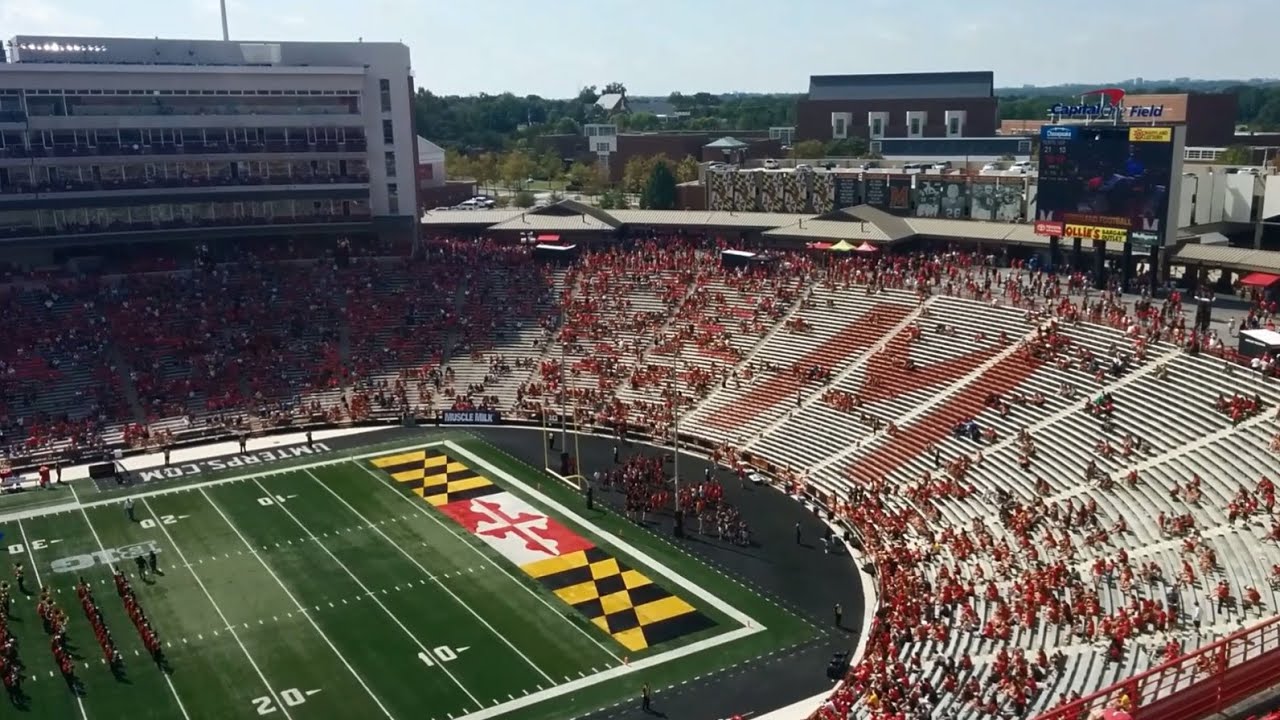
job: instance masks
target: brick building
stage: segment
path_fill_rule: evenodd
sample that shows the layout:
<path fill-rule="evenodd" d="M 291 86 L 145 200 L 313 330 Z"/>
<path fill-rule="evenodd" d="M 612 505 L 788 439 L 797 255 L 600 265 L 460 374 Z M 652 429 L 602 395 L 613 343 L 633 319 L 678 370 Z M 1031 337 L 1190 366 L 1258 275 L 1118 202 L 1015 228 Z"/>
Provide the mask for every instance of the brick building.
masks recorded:
<path fill-rule="evenodd" d="M 990 137 L 996 134 L 998 111 L 992 71 L 854 75 L 811 75 L 808 96 L 797 102 L 796 140 L 819 140 L 824 142 L 849 138 L 859 138 L 869 141 L 891 138 L 941 138 Z"/>

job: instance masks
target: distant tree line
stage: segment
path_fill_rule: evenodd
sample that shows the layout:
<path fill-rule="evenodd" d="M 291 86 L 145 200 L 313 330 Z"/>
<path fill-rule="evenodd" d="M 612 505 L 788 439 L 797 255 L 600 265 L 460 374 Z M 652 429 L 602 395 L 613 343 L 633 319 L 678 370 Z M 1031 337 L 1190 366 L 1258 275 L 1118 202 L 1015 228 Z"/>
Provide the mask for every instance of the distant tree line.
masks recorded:
<path fill-rule="evenodd" d="M 648 112 L 619 113 L 612 115 L 595 103 L 603 93 L 627 94 L 625 86 L 616 82 L 600 87 L 586 86 L 572 99 L 554 99 L 510 94 L 465 96 L 439 96 L 420 88 L 413 104 L 419 134 L 443 146 L 471 155 L 537 147 L 539 137 L 555 134 L 580 134 L 584 123 L 613 122 L 623 131 L 691 130 L 706 131 L 765 130 L 771 127 L 795 125 L 795 102 L 803 96 L 792 94 L 754 95 L 720 95 L 703 92 L 691 94 L 673 93 L 665 99 L 680 116 L 663 118 Z M 1239 95 L 1238 125 L 1259 131 L 1280 130 L 1280 85 L 1253 84 L 1213 88 L 1234 91 Z M 1001 119 L 1043 119 L 1053 103 L 1078 101 L 1080 89 L 1062 88 L 1058 94 L 1045 94 L 1044 89 L 1001 90 Z M 866 152 L 855 147 L 825 155 L 859 156 Z M 1183 92 L 1178 86 L 1157 87 L 1152 92 Z"/>

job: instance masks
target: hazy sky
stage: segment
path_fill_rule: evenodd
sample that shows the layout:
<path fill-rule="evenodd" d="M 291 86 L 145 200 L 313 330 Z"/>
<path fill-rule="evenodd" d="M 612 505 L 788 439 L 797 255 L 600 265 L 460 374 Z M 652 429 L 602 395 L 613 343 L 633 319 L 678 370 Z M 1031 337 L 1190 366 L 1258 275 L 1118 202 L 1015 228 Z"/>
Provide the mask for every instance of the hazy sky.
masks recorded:
<path fill-rule="evenodd" d="M 440 94 L 515 93 L 567 98 L 583 85 L 622 81 L 634 95 L 703 91 L 804 92 L 809 74 L 991 69 L 999 86 L 1109 81 L 1130 78 L 1243 78 L 1280 75 L 1280 43 L 1275 42 L 1275 29 L 1280 23 L 1280 0 L 790 0 L 481 0 L 474 2 L 431 0 L 228 0 L 232 38 L 248 40 L 400 40 L 410 45 L 418 84 Z M 218 0 L 0 0 L 0 35 L 31 34 L 219 38 Z"/>

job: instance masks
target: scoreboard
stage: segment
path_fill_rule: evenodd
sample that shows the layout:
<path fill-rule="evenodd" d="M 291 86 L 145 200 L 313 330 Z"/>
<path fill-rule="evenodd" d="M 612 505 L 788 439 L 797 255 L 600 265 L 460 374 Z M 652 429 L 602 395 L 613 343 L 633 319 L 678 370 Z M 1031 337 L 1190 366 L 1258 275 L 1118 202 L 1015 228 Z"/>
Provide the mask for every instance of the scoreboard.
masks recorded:
<path fill-rule="evenodd" d="M 1041 131 L 1035 233 L 1141 245 L 1164 245 L 1176 216 L 1171 210 L 1171 188 L 1181 169 L 1181 128 L 1098 125 L 1045 125 Z"/>

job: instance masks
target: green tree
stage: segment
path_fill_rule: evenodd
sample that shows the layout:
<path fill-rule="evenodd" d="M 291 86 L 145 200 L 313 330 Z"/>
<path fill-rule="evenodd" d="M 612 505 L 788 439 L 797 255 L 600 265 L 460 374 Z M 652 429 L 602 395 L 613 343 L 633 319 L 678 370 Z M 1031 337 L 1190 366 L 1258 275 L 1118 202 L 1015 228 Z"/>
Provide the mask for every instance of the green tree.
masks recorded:
<path fill-rule="evenodd" d="M 445 169 L 447 178 L 475 178 L 475 171 L 472 159 L 453 148 L 447 148 L 445 152 Z"/>
<path fill-rule="evenodd" d="M 654 157 L 637 155 L 630 158 L 624 166 L 621 186 L 623 191 L 627 193 L 641 193 L 653 168 Z"/>
<path fill-rule="evenodd" d="M 492 187 L 497 181 L 499 177 L 498 162 L 498 157 L 492 153 L 487 152 L 481 154 L 473 159 L 471 169 L 474 176 L 481 187 Z"/>
<path fill-rule="evenodd" d="M 512 205 L 521 208 L 531 208 L 535 203 L 535 199 L 534 194 L 526 190 L 522 190 L 513 195 L 511 201 Z"/>
<path fill-rule="evenodd" d="M 815 159 L 825 157 L 825 149 L 823 143 L 818 140 L 804 140 L 793 144 L 791 154 L 793 159 Z"/>
<path fill-rule="evenodd" d="M 625 209 L 630 205 L 622 192 L 615 188 L 610 188 L 600 194 L 597 201 L 598 206 L 603 209 Z"/>
<path fill-rule="evenodd" d="M 553 133 L 563 135 L 580 135 L 582 131 L 581 125 L 571 117 L 560 117 L 553 126 Z"/>
<path fill-rule="evenodd" d="M 620 82 L 615 81 L 607 84 L 600 93 L 603 94 L 620 94 L 625 96 L 627 92 L 625 85 Z"/>
<path fill-rule="evenodd" d="M 680 183 L 696 181 L 699 177 L 700 167 L 698 160 L 691 155 L 687 155 L 676 167 L 675 172 L 677 182 Z"/>
<path fill-rule="evenodd" d="M 598 175 L 595 169 L 588 166 L 580 162 L 576 162 L 567 170 L 566 177 L 569 188 L 581 191 L 585 190 L 590 185 Z"/>
<path fill-rule="evenodd" d="M 654 164 L 640 199 L 640 207 L 644 209 L 660 209 L 667 210 L 675 208 L 676 200 L 676 179 L 666 159 L 657 159 Z"/>
<path fill-rule="evenodd" d="M 868 152 L 869 148 L 867 141 L 861 138 L 843 138 L 845 139 L 834 140 L 827 143 L 824 149 L 824 157 L 862 157 Z"/>
<path fill-rule="evenodd" d="M 504 155 L 499 168 L 500 176 L 508 188 L 513 189 L 523 187 L 524 183 L 534 172 L 535 164 L 528 154 L 520 150 L 516 150 Z"/>
<path fill-rule="evenodd" d="M 1251 164 L 1252 158 L 1252 153 L 1249 147 L 1244 145 L 1233 145 L 1226 148 L 1218 157 L 1216 162 L 1225 165 L 1247 165 Z"/>
<path fill-rule="evenodd" d="M 553 150 L 547 150 L 538 158 L 536 174 L 542 178 L 553 182 L 560 179 L 564 174 L 564 162 L 559 153 Z"/>

